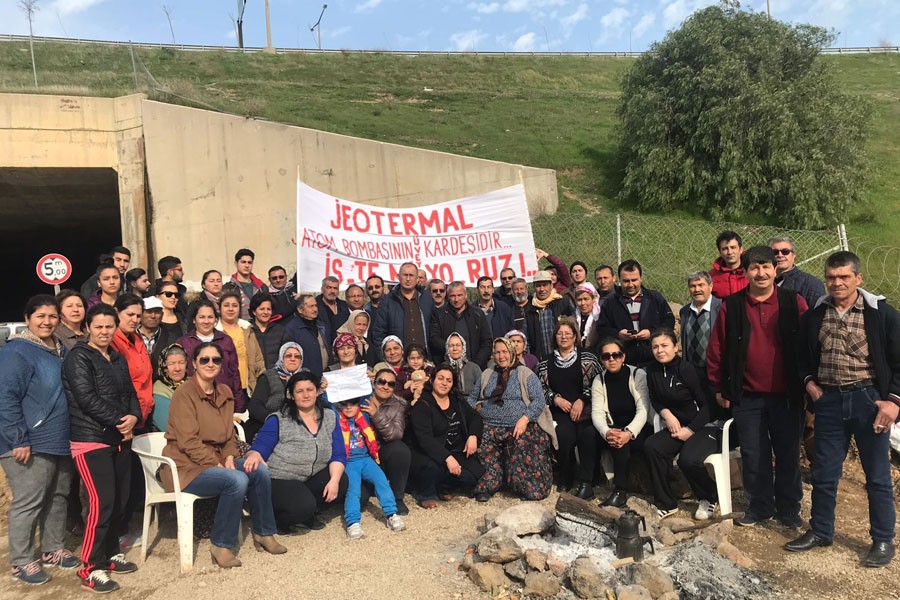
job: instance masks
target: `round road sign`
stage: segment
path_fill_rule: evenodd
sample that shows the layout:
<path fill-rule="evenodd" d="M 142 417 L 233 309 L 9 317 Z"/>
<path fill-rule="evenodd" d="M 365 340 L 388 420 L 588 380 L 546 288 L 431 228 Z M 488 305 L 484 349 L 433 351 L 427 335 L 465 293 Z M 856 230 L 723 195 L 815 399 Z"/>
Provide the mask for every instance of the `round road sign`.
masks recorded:
<path fill-rule="evenodd" d="M 40 280 L 45 283 L 51 285 L 60 285 L 68 280 L 72 271 L 72 266 L 70 261 L 63 255 L 56 253 L 50 253 L 39 259 L 36 268 L 36 272 Z"/>

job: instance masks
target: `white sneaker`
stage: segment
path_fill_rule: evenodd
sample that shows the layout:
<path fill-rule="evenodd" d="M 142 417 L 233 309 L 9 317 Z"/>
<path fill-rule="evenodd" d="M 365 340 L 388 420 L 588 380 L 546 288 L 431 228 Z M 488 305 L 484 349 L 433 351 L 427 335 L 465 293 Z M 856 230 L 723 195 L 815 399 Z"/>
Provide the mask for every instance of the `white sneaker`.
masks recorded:
<path fill-rule="evenodd" d="M 717 503 L 711 503 L 706 500 L 700 500 L 698 507 L 694 514 L 694 519 L 696 520 L 703 521 L 708 520 L 714 516 L 717 507 Z"/>
<path fill-rule="evenodd" d="M 358 523 L 354 523 L 347 527 L 347 535 L 350 540 L 357 540 L 366 536 L 360 524 Z"/>
<path fill-rule="evenodd" d="M 387 524 L 390 529 L 395 532 L 402 531 L 406 529 L 406 525 L 402 517 L 398 514 L 395 514 L 387 518 Z"/>
<path fill-rule="evenodd" d="M 672 509 L 658 509 L 657 512 L 659 519 L 662 520 L 675 514 L 679 511 L 677 507 Z"/>

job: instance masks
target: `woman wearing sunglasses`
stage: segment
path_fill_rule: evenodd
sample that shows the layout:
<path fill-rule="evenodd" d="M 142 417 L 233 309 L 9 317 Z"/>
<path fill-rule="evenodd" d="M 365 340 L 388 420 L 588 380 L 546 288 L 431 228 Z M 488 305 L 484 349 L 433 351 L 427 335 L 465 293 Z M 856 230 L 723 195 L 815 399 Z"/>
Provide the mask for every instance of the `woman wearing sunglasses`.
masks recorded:
<path fill-rule="evenodd" d="M 602 370 L 594 379 L 591 390 L 591 414 L 594 426 L 601 435 L 599 452 L 608 449 L 612 455 L 614 466 L 613 492 L 601 503 L 606 506 L 623 507 L 628 499 L 628 477 L 631 454 L 635 447 L 641 445 L 651 432 L 650 405 L 646 373 L 641 369 L 625 363 L 626 358 L 623 345 L 617 338 L 606 338 L 599 343 L 599 354 Z"/>
<path fill-rule="evenodd" d="M 379 443 L 380 465 L 388 480 L 396 500 L 398 515 L 408 515 L 408 509 L 403 500 L 406 489 L 411 459 L 410 447 L 404 441 L 408 423 L 409 403 L 395 393 L 398 381 L 397 376 L 391 368 L 383 368 L 375 372 L 373 383 L 374 390 L 372 396 L 361 404 L 361 411 L 368 414 Z M 368 500 L 368 493 L 364 486 L 362 506 Z"/>
<path fill-rule="evenodd" d="M 202 342 L 195 349 L 192 364 L 194 373 L 186 383 L 178 387 L 173 396 L 165 435 L 168 442 L 161 453 L 175 462 L 182 491 L 202 496 L 217 496 L 219 500 L 210 538 L 213 563 L 222 568 L 240 567 L 242 563 L 232 552 L 238 547 L 243 502 L 245 497 L 249 498 L 254 548 L 274 554 L 283 554 L 287 549 L 275 539 L 276 525 L 273 510 L 269 469 L 264 463 L 245 462 L 239 455 L 233 420 L 234 400 L 230 387 L 217 382 L 223 363 L 223 351 L 215 342 Z M 174 489 L 172 473 L 164 464 L 158 476 L 168 492 Z"/>
<path fill-rule="evenodd" d="M 244 425 L 245 434 L 248 442 L 252 442 L 255 436 L 269 416 L 276 411 L 280 410 L 285 400 L 285 386 L 290 377 L 303 370 L 303 349 L 297 342 L 286 342 L 281 346 L 275 366 L 265 371 L 259 378 L 248 405 L 249 419 Z"/>
<path fill-rule="evenodd" d="M 231 389 L 236 412 L 243 413 L 247 407 L 247 403 L 239 371 L 239 364 L 237 351 L 230 337 L 223 332 L 215 329 L 218 317 L 215 307 L 207 300 L 201 299 L 190 306 L 189 321 L 192 325 L 191 331 L 177 341 L 192 359 L 196 358 L 196 349 L 203 343 L 214 343 L 222 350 L 224 362 L 218 372 L 218 381 L 226 385 Z M 188 362 L 188 376 L 194 375 L 194 362 Z"/>
<path fill-rule="evenodd" d="M 177 312 L 179 300 L 179 291 L 176 283 L 172 282 L 162 281 L 157 289 L 156 296 L 163 304 L 163 315 L 160 323 L 160 327 L 164 334 L 171 333 L 171 336 L 166 339 L 178 338 L 186 333 L 183 322 L 182 315 Z"/>

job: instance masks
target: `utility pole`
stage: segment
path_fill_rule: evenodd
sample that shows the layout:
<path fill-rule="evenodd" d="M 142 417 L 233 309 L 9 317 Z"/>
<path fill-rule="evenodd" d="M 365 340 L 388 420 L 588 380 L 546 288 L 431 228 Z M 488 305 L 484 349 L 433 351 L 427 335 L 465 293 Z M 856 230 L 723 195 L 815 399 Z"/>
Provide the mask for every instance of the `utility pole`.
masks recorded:
<path fill-rule="evenodd" d="M 38 0 L 20 0 L 19 4 L 21 8 L 25 13 L 29 23 L 29 38 L 30 52 L 33 70 L 34 85 L 36 89 L 38 85 L 36 71 L 36 66 L 33 43 L 33 22 L 34 14 L 38 9 Z"/>
<path fill-rule="evenodd" d="M 266 17 L 267 39 L 267 43 L 266 52 L 271 53 L 275 53 L 275 50 L 272 44 L 271 28 L 270 15 L 269 0 L 265 0 L 265 13 Z"/>
<path fill-rule="evenodd" d="M 171 9 L 163 3 L 162 8 L 166 16 L 170 30 L 170 34 L 171 32 L 173 46 L 176 46 L 176 41 L 173 27 L 171 17 Z"/>
<path fill-rule="evenodd" d="M 771 0 L 767 0 L 767 13 L 770 20 L 771 18 Z"/>
<path fill-rule="evenodd" d="M 317 31 L 318 35 L 318 49 L 320 50 L 322 49 L 321 30 L 321 23 L 324 13 L 327 8 L 327 4 L 324 4 L 321 12 L 317 22 L 310 28 L 310 32 Z"/>
<path fill-rule="evenodd" d="M 238 13 L 235 21 L 237 32 L 238 47 L 242 49 L 244 48 L 243 39 L 243 17 L 247 0 L 237 0 L 237 9 Z"/>

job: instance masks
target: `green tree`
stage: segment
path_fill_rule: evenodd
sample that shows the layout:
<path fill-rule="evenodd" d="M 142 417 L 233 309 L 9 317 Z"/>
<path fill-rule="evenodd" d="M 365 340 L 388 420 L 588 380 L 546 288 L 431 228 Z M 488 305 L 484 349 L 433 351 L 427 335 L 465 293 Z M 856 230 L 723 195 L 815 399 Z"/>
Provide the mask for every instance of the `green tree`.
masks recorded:
<path fill-rule="evenodd" d="M 832 42 L 834 36 L 818 26 L 784 24 L 759 13 L 742 11 L 735 1 L 697 11 L 638 60 L 624 76 L 622 102 L 618 112 L 622 123 L 621 155 L 627 165 L 620 199 L 646 210 L 684 209 L 717 219 L 740 219 L 753 213 L 792 227 L 817 228 L 832 225 L 845 218 L 849 208 L 862 197 L 866 176 L 865 144 L 871 109 L 862 99 L 840 93 L 819 50 Z"/>

